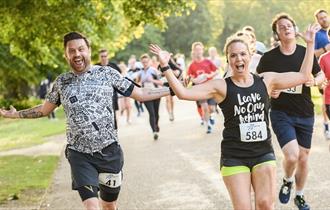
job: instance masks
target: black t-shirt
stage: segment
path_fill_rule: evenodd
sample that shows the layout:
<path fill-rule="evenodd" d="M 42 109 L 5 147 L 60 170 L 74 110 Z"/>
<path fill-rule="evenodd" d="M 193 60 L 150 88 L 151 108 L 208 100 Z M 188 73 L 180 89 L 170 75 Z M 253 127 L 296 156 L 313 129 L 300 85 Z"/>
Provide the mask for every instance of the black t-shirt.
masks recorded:
<path fill-rule="evenodd" d="M 262 78 L 257 75 L 253 75 L 254 81 L 250 87 L 240 87 L 234 84 L 230 77 L 225 79 L 227 86 L 226 98 L 219 104 L 224 116 L 224 122 L 223 139 L 221 145 L 221 154 L 223 158 L 255 158 L 273 151 L 271 143 L 271 135 L 269 127 L 269 122 L 268 113 L 270 105 L 269 104 L 269 98 L 266 87 Z"/>
<path fill-rule="evenodd" d="M 273 110 L 277 110 L 282 111 L 292 116 L 306 117 L 310 117 L 314 116 L 314 105 L 311 99 L 311 95 L 310 88 L 303 85 L 302 85 L 289 89 L 285 92 L 281 92 L 280 96 L 276 99 L 271 98 L 271 106 Z M 287 72 L 299 72 L 305 55 L 306 48 L 298 44 L 295 51 L 292 55 L 285 55 L 280 51 L 279 47 L 277 47 L 264 54 L 261 58 L 257 68 L 257 73 L 270 72 L 276 72 L 280 73 Z M 316 57 L 314 57 L 314 61 L 313 65 L 312 74 L 315 76 L 320 70 Z"/>

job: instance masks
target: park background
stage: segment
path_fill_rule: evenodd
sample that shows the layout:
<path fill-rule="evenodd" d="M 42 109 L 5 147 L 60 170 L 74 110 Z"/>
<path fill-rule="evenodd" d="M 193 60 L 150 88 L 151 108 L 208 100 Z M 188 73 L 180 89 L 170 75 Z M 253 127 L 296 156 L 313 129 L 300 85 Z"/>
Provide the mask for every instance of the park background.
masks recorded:
<path fill-rule="evenodd" d="M 0 107 L 7 107 L 12 104 L 18 109 L 31 107 L 41 102 L 36 96 L 41 81 L 48 77 L 56 78 L 59 74 L 69 70 L 64 55 L 62 39 L 63 35 L 69 31 L 79 31 L 86 35 L 92 42 L 92 52 L 93 62 L 97 62 L 98 58 L 97 53 L 98 49 L 105 48 L 109 50 L 112 61 L 118 62 L 122 61 L 126 62 L 131 54 L 139 56 L 148 51 L 148 44 L 155 43 L 174 53 L 183 53 L 188 61 L 190 57 L 191 44 L 196 41 L 202 41 L 206 47 L 215 46 L 221 54 L 226 38 L 248 24 L 255 28 L 257 40 L 263 42 L 269 48 L 272 34 L 271 25 L 272 18 L 279 12 L 287 12 L 294 18 L 300 30 L 304 30 L 308 24 L 314 22 L 314 13 L 316 9 L 330 10 L 330 1 L 294 0 L 260 0 L 256 1 L 238 0 L 93 0 L 1 0 L 0 5 Z M 58 156 L 34 156 L 30 157 L 18 155 L 0 157 L 0 203 L 5 203 L 11 200 L 22 200 L 26 202 L 40 202 L 40 193 L 46 190 L 50 183 L 59 158 Z M 31 146 L 44 143 L 46 137 L 64 133 L 65 129 L 65 120 L 63 110 L 58 108 L 56 123 L 47 119 L 29 120 L 16 120 L 0 119 L 0 151 L 4 151 Z M 313 99 L 316 105 L 316 114 L 320 113 L 321 98 L 317 90 L 313 89 Z"/>

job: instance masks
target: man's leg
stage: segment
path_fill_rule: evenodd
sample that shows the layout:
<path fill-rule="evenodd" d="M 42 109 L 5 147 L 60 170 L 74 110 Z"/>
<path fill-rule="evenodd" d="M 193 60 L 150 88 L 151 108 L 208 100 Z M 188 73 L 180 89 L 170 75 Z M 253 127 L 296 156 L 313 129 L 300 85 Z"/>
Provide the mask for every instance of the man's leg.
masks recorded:
<path fill-rule="evenodd" d="M 88 185 L 84 186 L 83 186 L 77 189 L 82 200 L 84 206 L 86 210 L 100 210 L 100 208 L 98 196 L 98 188 L 94 186 Z"/>
<path fill-rule="evenodd" d="M 314 117 L 309 117 L 311 118 L 297 118 L 296 123 L 296 132 L 297 138 L 299 145 L 299 156 L 298 163 L 295 175 L 296 185 L 296 196 L 294 200 L 296 206 L 300 209 L 308 210 L 310 208 L 304 197 L 304 187 L 307 179 L 308 173 L 308 162 L 309 152 L 311 147 L 313 130 L 314 122 Z"/>
<path fill-rule="evenodd" d="M 116 188 L 110 188 L 106 186 L 102 185 L 100 185 L 100 202 L 103 210 L 116 210 L 117 208 L 116 202 L 118 198 L 120 190 L 120 187 Z"/>
<path fill-rule="evenodd" d="M 282 149 L 284 155 L 283 166 L 285 177 L 288 178 L 293 177 L 295 170 L 297 167 L 299 156 L 299 146 L 296 138 L 285 145 Z"/>
<path fill-rule="evenodd" d="M 206 123 L 207 127 L 207 132 L 205 133 L 211 133 L 212 129 L 210 121 L 209 122 L 210 117 L 209 113 L 209 109 L 207 101 L 203 101 L 201 104 L 202 109 L 204 114 L 204 122 Z"/>
<path fill-rule="evenodd" d="M 308 173 L 308 162 L 309 152 L 310 150 L 300 146 L 299 149 L 299 158 L 297 168 L 295 175 L 296 185 L 296 191 L 302 191 L 306 182 Z"/>
<path fill-rule="evenodd" d="M 273 130 L 277 137 L 277 139 L 282 149 L 284 156 L 283 164 L 284 174 L 283 182 L 280 189 L 279 195 L 279 199 L 281 203 L 286 204 L 290 199 L 291 191 L 294 179 L 293 177 L 297 164 L 299 156 L 299 148 L 296 135 L 296 130 L 294 127 L 294 122 L 292 118 L 285 113 L 281 111 L 277 111 L 271 110 L 270 114 L 272 125 Z"/>

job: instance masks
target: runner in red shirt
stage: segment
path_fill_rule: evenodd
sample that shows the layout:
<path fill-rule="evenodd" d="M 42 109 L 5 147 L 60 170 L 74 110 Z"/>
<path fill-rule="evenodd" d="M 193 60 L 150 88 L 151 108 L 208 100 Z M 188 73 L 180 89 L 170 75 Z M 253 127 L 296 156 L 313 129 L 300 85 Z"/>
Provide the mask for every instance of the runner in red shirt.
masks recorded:
<path fill-rule="evenodd" d="M 202 43 L 200 42 L 196 42 L 192 44 L 192 53 L 193 61 L 190 65 L 188 69 L 187 74 L 191 78 L 194 85 L 202 84 L 203 83 L 214 78 L 218 73 L 217 70 L 216 72 L 217 68 L 211 61 L 203 57 L 204 51 L 204 47 Z M 214 123 L 214 118 L 209 116 L 212 114 L 210 113 L 214 113 L 215 109 L 216 103 L 213 99 L 207 99 L 209 100 L 205 100 L 197 101 L 197 104 L 200 105 L 202 111 L 199 110 L 199 114 L 204 113 L 200 116 L 204 119 L 203 120 L 207 126 L 207 133 L 211 133 L 212 129 L 212 127 L 211 127 Z"/>

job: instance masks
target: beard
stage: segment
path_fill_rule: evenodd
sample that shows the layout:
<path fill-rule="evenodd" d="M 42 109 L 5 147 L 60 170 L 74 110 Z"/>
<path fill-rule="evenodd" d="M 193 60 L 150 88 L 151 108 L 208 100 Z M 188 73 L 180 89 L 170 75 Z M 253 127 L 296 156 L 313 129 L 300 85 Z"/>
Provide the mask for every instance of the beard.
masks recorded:
<path fill-rule="evenodd" d="M 325 22 L 324 23 L 323 22 L 321 26 L 323 29 L 327 29 L 329 26 L 329 22 Z"/>
<path fill-rule="evenodd" d="M 82 56 L 80 57 L 76 57 L 70 60 L 69 63 L 71 67 L 74 71 L 78 73 L 82 73 L 85 72 L 90 63 L 91 62 L 84 57 Z"/>

